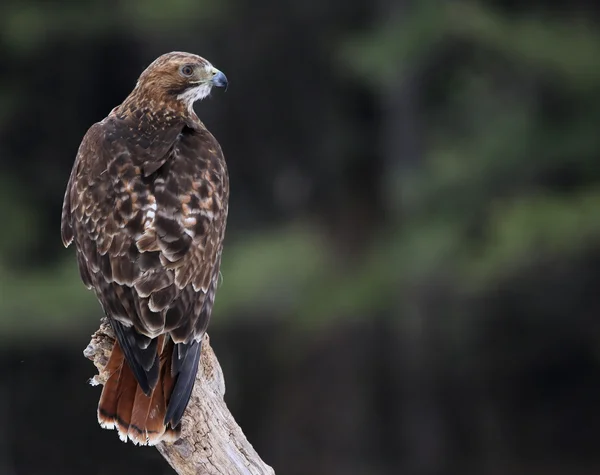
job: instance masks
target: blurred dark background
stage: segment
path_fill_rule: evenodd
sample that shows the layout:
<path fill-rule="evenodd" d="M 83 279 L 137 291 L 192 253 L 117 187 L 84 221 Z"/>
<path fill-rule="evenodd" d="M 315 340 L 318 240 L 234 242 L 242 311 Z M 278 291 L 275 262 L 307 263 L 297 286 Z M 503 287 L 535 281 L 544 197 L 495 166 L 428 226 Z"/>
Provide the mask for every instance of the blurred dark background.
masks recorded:
<path fill-rule="evenodd" d="M 279 475 L 599 474 L 600 462 L 600 7 L 592 0 L 479 1 L 387 0 L 143 0 L 37 1 L 2 0 L 0 10 L 0 475 L 171 474 L 156 450 L 121 444 L 114 432 L 99 429 L 95 413 L 100 390 L 86 385 L 95 367 L 81 355 L 101 317 L 101 308 L 79 281 L 73 249 L 63 250 L 59 230 L 63 193 L 80 140 L 90 125 L 100 120 L 131 91 L 140 72 L 159 54 L 177 49 L 202 54 L 228 75 L 230 88 L 195 106 L 198 114 L 221 143 L 230 167 L 232 197 L 220 287 L 210 329 L 211 341 L 226 373 L 228 404 L 253 445 Z"/>

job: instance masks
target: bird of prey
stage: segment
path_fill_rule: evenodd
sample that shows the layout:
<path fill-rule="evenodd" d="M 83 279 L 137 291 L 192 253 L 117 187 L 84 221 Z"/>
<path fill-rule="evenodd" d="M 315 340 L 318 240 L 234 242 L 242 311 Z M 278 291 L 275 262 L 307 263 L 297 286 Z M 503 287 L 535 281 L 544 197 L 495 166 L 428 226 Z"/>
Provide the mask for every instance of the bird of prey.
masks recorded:
<path fill-rule="evenodd" d="M 159 57 L 144 70 L 131 94 L 103 120 L 91 126 L 83 138 L 67 185 L 62 212 L 61 232 L 64 245 L 75 244 L 79 271 L 84 284 L 94 291 L 116 335 L 116 341 L 107 365 L 109 377 L 103 389 L 98 407 L 98 421 L 103 428 L 116 429 L 121 440 L 147 445 L 176 440 L 180 433 L 182 416 L 189 401 L 198 368 L 202 339 L 210 319 L 217 286 L 228 207 L 229 186 L 227 169 L 220 145 L 194 112 L 193 103 L 208 96 L 213 86 L 227 87 L 227 77 L 204 58 L 189 53 L 173 52 Z"/>

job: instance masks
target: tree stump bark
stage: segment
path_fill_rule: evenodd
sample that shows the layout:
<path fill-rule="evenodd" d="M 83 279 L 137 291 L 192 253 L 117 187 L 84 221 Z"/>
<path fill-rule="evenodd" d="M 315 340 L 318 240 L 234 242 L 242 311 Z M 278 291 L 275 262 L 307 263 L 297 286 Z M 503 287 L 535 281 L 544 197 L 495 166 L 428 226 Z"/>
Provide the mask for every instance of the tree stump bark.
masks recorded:
<path fill-rule="evenodd" d="M 263 462 L 247 439 L 229 411 L 224 401 L 225 385 L 223 373 L 218 361 L 210 345 L 209 337 L 205 334 L 197 377 L 190 401 L 183 418 L 181 438 L 174 443 L 161 443 L 155 447 L 179 475 L 274 475 L 274 470 Z M 115 340 L 114 334 L 108 321 L 104 318 L 98 331 L 95 332 L 88 346 L 84 351 L 84 355 L 94 363 L 99 373 L 90 380 L 91 385 L 104 384 L 108 377 L 104 370 Z"/>

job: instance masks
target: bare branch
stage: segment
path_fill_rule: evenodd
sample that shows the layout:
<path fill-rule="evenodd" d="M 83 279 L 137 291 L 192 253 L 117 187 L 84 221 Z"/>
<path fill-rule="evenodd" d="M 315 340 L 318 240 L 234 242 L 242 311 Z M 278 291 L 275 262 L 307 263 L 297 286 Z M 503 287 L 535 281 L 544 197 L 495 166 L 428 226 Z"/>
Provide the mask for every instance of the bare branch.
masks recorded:
<path fill-rule="evenodd" d="M 181 438 L 173 444 L 162 443 L 157 446 L 158 450 L 179 475 L 211 475 L 215 474 L 238 475 L 274 475 L 273 469 L 264 463 L 248 441 L 226 406 L 224 400 L 225 386 L 223 372 L 211 347 L 208 335 L 203 340 L 201 359 L 195 386 L 187 409 L 183 418 L 183 428 Z M 91 384 L 104 384 L 107 378 L 104 370 L 114 343 L 114 334 L 107 320 L 103 319 L 100 328 L 93 336 L 83 354 L 97 366 L 99 374 L 92 378 Z"/>

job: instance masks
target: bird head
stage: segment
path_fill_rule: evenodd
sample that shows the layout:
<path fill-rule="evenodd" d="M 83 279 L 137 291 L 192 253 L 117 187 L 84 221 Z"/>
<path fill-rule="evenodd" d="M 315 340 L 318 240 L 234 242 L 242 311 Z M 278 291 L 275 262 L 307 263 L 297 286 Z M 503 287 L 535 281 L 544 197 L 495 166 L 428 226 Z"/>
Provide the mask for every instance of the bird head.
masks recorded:
<path fill-rule="evenodd" d="M 147 91 L 151 91 L 165 99 L 181 101 L 185 107 L 191 109 L 194 102 L 203 99 L 209 95 L 213 87 L 227 87 L 228 83 L 226 76 L 205 59 L 193 54 L 181 52 L 170 52 L 159 57 L 149 65 L 139 78 L 136 89 Z"/>

